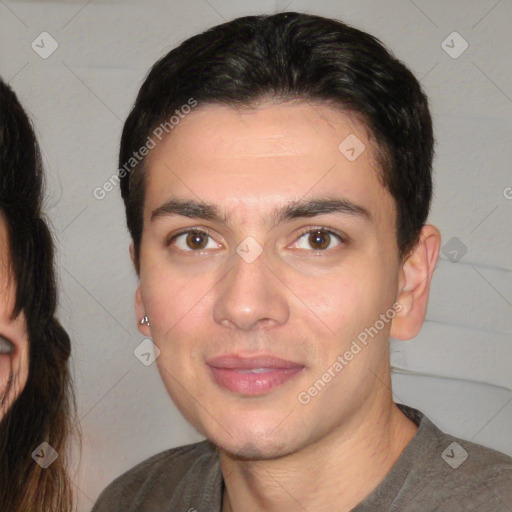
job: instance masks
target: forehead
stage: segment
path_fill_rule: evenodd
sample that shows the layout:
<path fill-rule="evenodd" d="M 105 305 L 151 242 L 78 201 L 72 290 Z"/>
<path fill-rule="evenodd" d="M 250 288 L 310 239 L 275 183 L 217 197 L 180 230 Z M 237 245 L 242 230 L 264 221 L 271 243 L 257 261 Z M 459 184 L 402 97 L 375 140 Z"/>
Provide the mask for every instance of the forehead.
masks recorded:
<path fill-rule="evenodd" d="M 366 127 L 356 116 L 326 105 L 296 101 L 277 104 L 262 104 L 255 108 L 238 109 L 219 105 L 202 105 L 183 118 L 168 136 L 148 156 L 147 165 L 145 215 L 173 196 L 206 201 L 224 206 L 226 211 L 246 218 L 249 213 L 269 211 L 290 199 L 297 199 L 311 195 L 335 195 L 374 208 L 376 201 L 384 201 L 383 206 L 393 210 L 394 205 L 390 195 L 383 187 L 379 178 L 380 170 L 374 159 L 375 145 Z M 374 211 L 375 217 L 379 218 L 379 211 Z"/>
<path fill-rule="evenodd" d="M 160 151 L 167 149 L 178 150 L 177 145 L 193 159 L 195 155 L 189 151 L 199 146 L 209 150 L 209 156 L 217 156 L 228 142 L 232 143 L 230 149 L 232 158 L 257 158 L 285 156 L 298 156 L 314 150 L 319 153 L 338 145 L 339 138 L 343 133 L 354 134 L 370 143 L 368 130 L 358 115 L 351 111 L 342 112 L 340 108 L 335 108 L 324 103 L 314 103 L 298 100 L 277 103 L 273 102 L 261 103 L 257 106 L 236 108 L 217 104 L 206 104 L 198 107 L 182 118 L 172 131 L 159 146 Z M 304 145 L 304 138 L 310 139 L 310 144 Z M 319 144 L 320 136 L 323 140 L 323 144 Z M 159 151 L 152 152 L 153 158 Z M 176 138 L 180 140 L 174 143 Z"/>

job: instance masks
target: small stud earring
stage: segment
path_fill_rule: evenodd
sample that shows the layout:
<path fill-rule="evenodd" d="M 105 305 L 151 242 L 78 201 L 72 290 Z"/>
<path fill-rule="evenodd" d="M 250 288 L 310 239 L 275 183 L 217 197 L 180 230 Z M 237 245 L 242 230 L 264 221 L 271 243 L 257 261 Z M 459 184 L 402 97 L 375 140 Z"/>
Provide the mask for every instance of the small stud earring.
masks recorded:
<path fill-rule="evenodd" d="M 149 319 L 147 315 L 145 315 L 140 321 L 140 325 L 147 325 L 149 328 L 150 324 Z"/>

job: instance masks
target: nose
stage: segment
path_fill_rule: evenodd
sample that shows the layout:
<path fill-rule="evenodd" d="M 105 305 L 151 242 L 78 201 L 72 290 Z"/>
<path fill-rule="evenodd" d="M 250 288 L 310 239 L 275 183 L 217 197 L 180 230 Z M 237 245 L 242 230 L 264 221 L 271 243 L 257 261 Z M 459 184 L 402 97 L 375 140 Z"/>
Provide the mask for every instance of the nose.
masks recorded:
<path fill-rule="evenodd" d="M 218 292 L 214 305 L 213 313 L 215 321 L 225 327 L 247 331 L 264 326 L 269 327 L 286 323 L 289 318 L 290 310 L 286 295 L 286 289 L 270 267 L 264 252 L 254 261 L 244 259 L 237 252 L 233 256 L 234 264 L 227 276 L 219 283 Z"/>

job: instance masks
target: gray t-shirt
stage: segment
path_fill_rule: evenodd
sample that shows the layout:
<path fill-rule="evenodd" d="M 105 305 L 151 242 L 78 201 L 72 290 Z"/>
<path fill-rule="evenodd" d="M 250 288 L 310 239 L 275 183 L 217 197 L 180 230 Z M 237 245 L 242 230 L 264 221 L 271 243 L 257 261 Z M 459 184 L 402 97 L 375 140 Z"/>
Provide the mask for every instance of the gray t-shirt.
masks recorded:
<path fill-rule="evenodd" d="M 444 433 L 419 411 L 401 404 L 397 404 L 404 413 L 419 426 L 415 435 L 383 480 L 352 512 L 434 512 L 512 512 L 512 458 L 501 453 L 454 437 Z M 208 440 L 162 452 L 142 462 L 113 481 L 101 494 L 92 512 L 221 512 L 222 505 L 223 483 L 217 448 Z"/>

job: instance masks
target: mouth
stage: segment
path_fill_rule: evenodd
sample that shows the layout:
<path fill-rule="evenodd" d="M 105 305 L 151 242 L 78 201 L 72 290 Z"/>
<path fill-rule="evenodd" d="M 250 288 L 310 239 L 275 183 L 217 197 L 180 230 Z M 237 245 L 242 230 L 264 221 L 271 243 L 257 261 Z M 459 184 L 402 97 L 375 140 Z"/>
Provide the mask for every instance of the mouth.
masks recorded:
<path fill-rule="evenodd" d="M 219 386 L 233 392 L 252 396 L 264 394 L 282 385 L 304 369 L 304 365 L 268 355 L 253 357 L 243 357 L 236 355 L 224 355 L 208 360 L 207 365 L 214 380 Z"/>

